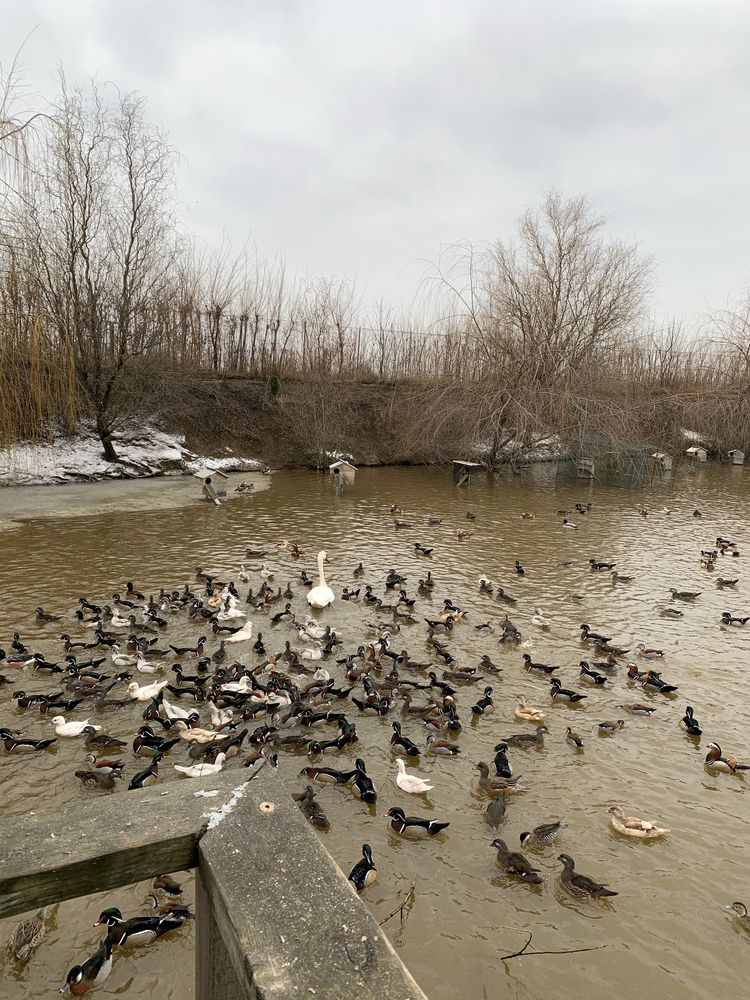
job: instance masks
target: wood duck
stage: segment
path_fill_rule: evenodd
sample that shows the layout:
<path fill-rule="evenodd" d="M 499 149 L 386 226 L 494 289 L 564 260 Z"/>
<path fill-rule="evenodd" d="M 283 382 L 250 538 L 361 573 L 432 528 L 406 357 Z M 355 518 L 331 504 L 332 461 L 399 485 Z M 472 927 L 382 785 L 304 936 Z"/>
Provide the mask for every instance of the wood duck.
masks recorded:
<path fill-rule="evenodd" d="M 680 726 L 688 735 L 698 737 L 702 735 L 702 730 L 697 720 L 694 716 L 694 710 L 691 706 L 687 706 L 685 714 L 680 722 Z"/>
<path fill-rule="evenodd" d="M 494 703 L 492 697 L 492 687 L 484 687 L 484 695 L 472 706 L 471 710 L 474 715 L 486 715 L 494 713 L 495 709 Z"/>
<path fill-rule="evenodd" d="M 550 680 L 550 697 L 555 702 L 559 701 L 566 702 L 570 704 L 574 704 L 580 702 L 588 697 L 588 696 L 563 688 L 558 678 L 554 677 Z"/>
<path fill-rule="evenodd" d="M 82 995 L 102 984 L 110 974 L 112 966 L 112 941 L 108 935 L 100 943 L 95 953 L 82 964 L 73 966 L 68 973 L 65 983 L 58 992 L 63 993 L 67 990 L 73 995 Z"/>
<path fill-rule="evenodd" d="M 0 729 L 0 739 L 3 743 L 4 748 L 7 753 L 22 752 L 29 752 L 45 750 L 57 742 L 56 738 L 35 739 L 22 737 L 18 732 L 12 732 L 7 726 Z"/>
<path fill-rule="evenodd" d="M 172 911 L 163 915 L 134 917 L 125 920 L 117 907 L 111 907 L 102 911 L 94 926 L 106 925 L 109 929 L 107 937 L 111 943 L 120 946 L 146 944 L 182 926 L 187 919 L 192 919 L 193 915 L 189 913 L 186 915 Z"/>
<path fill-rule="evenodd" d="M 160 754 L 157 754 L 148 768 L 144 769 L 133 776 L 128 786 L 129 790 L 139 789 L 155 783 L 158 779 L 158 764 L 162 758 Z"/>
<path fill-rule="evenodd" d="M 408 738 L 403 736 L 401 732 L 401 724 L 397 721 L 392 722 L 393 734 L 390 740 L 391 745 L 399 748 L 405 752 L 407 756 L 418 757 L 421 752 L 419 747 L 412 741 Z"/>
<path fill-rule="evenodd" d="M 362 859 L 354 865 L 348 876 L 348 880 L 352 882 L 357 892 L 362 892 L 364 889 L 373 884 L 377 877 L 377 870 L 373 862 L 372 854 L 372 850 L 369 844 L 363 844 L 362 849 Z"/>
<path fill-rule="evenodd" d="M 398 835 L 425 835 L 434 836 L 449 826 L 449 822 L 441 822 L 431 819 L 426 819 L 405 816 L 404 811 L 399 807 L 392 807 L 387 814 L 391 817 L 391 827 Z"/>
<path fill-rule="evenodd" d="M 504 741 L 495 746 L 495 754 L 494 761 L 496 773 L 499 777 L 507 779 L 512 777 L 512 768 L 507 757 L 507 753 L 508 745 Z"/>
<path fill-rule="evenodd" d="M 352 791 L 355 797 L 361 800 L 369 803 L 373 803 L 377 801 L 377 794 L 374 783 L 371 778 L 367 775 L 365 761 L 359 757 L 355 762 L 356 768 L 352 785 Z"/>
<path fill-rule="evenodd" d="M 561 669 L 556 665 L 550 665 L 534 662 L 530 654 L 526 653 L 523 656 L 525 670 L 530 673 L 536 672 L 551 675 L 555 671 Z"/>

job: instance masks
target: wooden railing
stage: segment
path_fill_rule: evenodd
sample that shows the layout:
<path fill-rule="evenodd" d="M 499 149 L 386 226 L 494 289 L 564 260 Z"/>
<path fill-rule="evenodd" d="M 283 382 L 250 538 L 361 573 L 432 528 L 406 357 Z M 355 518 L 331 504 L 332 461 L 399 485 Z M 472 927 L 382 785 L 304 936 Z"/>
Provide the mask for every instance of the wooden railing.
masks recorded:
<path fill-rule="evenodd" d="M 0 918 L 65 900 L 192 868 L 196 870 L 196 1000 L 330 1000 L 347 996 L 375 1000 L 426 1000 L 424 995 L 394 951 L 386 937 L 295 806 L 274 770 L 267 767 L 249 779 L 235 770 L 211 779 L 174 781 L 136 792 L 126 792 L 62 810 L 0 820 Z"/>

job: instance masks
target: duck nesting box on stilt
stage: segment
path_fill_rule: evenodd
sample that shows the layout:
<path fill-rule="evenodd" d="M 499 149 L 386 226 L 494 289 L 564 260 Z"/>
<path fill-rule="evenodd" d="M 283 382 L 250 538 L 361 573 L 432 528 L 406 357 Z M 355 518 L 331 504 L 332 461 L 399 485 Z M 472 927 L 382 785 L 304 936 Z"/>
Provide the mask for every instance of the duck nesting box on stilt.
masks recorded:
<path fill-rule="evenodd" d="M 577 478 L 586 479 L 593 479 L 595 476 L 595 461 L 590 458 L 579 458 L 576 462 L 576 468 Z"/>
<path fill-rule="evenodd" d="M 469 483 L 471 476 L 480 472 L 484 467 L 482 463 L 472 462 L 461 460 L 453 460 L 452 465 L 454 485 L 461 486 Z"/>
<path fill-rule="evenodd" d="M 745 456 L 744 452 L 738 449 L 733 449 L 728 452 L 728 456 L 732 465 L 736 465 L 739 466 L 744 465 Z"/>
<path fill-rule="evenodd" d="M 329 473 L 335 478 L 335 487 L 337 495 L 341 495 L 345 486 L 354 484 L 357 470 L 351 463 L 342 460 L 334 463 L 329 466 Z"/>
<path fill-rule="evenodd" d="M 654 452 L 651 456 L 656 466 L 659 470 L 664 472 L 672 470 L 673 460 L 672 455 L 662 452 Z"/>
<path fill-rule="evenodd" d="M 691 461 L 702 464 L 707 462 L 707 450 L 703 447 L 699 445 L 695 445 L 686 449 L 686 454 Z"/>
<path fill-rule="evenodd" d="M 220 497 L 226 498 L 227 492 L 228 476 L 219 470 L 214 470 L 207 467 L 195 471 L 194 476 L 202 482 L 202 493 L 204 498 L 217 502 Z"/>

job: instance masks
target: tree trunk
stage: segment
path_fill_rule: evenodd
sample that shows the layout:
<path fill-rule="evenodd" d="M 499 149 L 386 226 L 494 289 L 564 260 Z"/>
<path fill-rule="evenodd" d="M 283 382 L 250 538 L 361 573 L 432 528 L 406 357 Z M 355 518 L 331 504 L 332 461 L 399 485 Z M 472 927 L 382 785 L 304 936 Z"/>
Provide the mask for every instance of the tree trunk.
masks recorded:
<path fill-rule="evenodd" d="M 111 437 L 110 431 L 103 414 L 97 414 L 96 427 L 97 432 L 103 447 L 103 453 L 106 460 L 110 462 L 119 462 L 120 460 L 114 447 Z"/>

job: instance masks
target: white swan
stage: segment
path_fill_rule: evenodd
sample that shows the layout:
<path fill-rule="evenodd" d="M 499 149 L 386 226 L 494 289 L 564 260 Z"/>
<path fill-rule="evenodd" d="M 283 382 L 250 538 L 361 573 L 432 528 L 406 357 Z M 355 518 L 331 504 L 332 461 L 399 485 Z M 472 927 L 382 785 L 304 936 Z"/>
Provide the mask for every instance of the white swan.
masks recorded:
<path fill-rule="evenodd" d="M 335 599 L 334 591 L 327 584 L 325 580 L 323 565 L 326 559 L 326 551 L 320 551 L 317 558 L 319 574 L 319 584 L 308 592 L 307 597 L 308 603 L 313 607 L 322 609 L 332 604 Z"/>
<path fill-rule="evenodd" d="M 406 792 L 414 794 L 423 794 L 433 789 L 432 785 L 413 775 L 407 773 L 403 759 L 399 757 L 396 761 L 398 768 L 398 773 L 396 777 L 396 782 L 399 788 Z"/>

